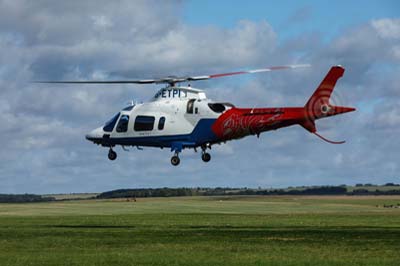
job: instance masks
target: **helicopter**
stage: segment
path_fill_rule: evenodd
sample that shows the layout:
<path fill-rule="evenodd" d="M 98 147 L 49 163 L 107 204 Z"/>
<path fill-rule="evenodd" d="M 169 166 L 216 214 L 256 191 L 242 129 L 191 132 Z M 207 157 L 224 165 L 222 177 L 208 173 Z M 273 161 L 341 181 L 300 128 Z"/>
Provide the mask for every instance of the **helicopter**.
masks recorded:
<path fill-rule="evenodd" d="M 185 149 L 201 149 L 201 160 L 208 163 L 211 159 L 210 151 L 213 145 L 225 143 L 228 141 L 240 139 L 253 134 L 258 137 L 264 132 L 294 125 L 298 125 L 325 141 L 334 144 L 342 144 L 346 141 L 333 141 L 326 138 L 317 133 L 315 121 L 319 119 L 354 111 L 354 107 L 335 106 L 330 103 L 330 98 L 338 79 L 343 76 L 345 70 L 341 65 L 333 66 L 304 106 L 296 107 L 239 108 L 228 102 L 215 102 L 206 97 L 204 90 L 197 89 L 190 86 L 177 86 L 178 83 L 211 79 L 244 74 L 248 74 L 303 67 L 307 67 L 310 65 L 287 65 L 251 70 L 199 76 L 171 76 L 155 79 L 96 81 L 35 81 L 39 83 L 94 84 L 166 84 L 166 86 L 160 89 L 149 102 L 137 104 L 132 103 L 121 110 L 102 126 L 95 129 L 86 135 L 86 139 L 98 145 L 108 148 L 108 159 L 113 161 L 118 157 L 113 147 L 120 145 L 124 151 L 130 146 L 137 147 L 140 151 L 144 147 L 169 148 L 173 154 L 171 158 L 171 164 L 175 166 L 180 164 L 179 154 Z"/>

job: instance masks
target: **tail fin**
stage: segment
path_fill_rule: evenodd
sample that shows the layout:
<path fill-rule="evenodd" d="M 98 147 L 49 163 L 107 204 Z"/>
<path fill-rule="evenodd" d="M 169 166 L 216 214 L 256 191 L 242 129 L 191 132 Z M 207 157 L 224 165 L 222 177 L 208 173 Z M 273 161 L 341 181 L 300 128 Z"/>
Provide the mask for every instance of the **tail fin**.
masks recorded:
<path fill-rule="evenodd" d="M 329 100 L 336 84 L 337 80 L 342 77 L 345 70 L 342 66 L 333 66 L 330 70 L 324 79 L 313 94 L 308 101 L 305 106 L 306 110 L 311 110 L 318 109 L 320 112 L 322 106 L 329 106 Z"/>
<path fill-rule="evenodd" d="M 356 109 L 351 107 L 334 106 L 330 104 L 330 98 L 338 79 L 342 77 L 345 70 L 342 66 L 333 66 L 330 70 L 316 90 L 307 102 L 304 107 L 305 115 L 305 119 L 300 125 L 310 132 L 313 133 L 322 139 L 328 142 L 336 144 L 340 144 L 345 142 L 337 142 L 328 140 L 317 133 L 315 125 L 315 120 L 321 118 L 325 117 L 353 111 Z"/>

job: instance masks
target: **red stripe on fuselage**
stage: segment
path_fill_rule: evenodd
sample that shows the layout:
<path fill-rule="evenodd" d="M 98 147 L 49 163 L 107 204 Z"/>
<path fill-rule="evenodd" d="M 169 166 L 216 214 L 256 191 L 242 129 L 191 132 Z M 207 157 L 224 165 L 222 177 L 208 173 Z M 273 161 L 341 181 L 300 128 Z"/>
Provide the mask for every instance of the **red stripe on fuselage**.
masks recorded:
<path fill-rule="evenodd" d="M 305 119 L 305 111 L 303 107 L 290 107 L 286 108 L 233 108 L 222 114 L 212 126 L 212 130 L 220 140 L 226 140 L 240 138 L 250 135 L 258 134 L 265 131 L 272 130 L 282 127 L 288 126 L 299 123 Z"/>

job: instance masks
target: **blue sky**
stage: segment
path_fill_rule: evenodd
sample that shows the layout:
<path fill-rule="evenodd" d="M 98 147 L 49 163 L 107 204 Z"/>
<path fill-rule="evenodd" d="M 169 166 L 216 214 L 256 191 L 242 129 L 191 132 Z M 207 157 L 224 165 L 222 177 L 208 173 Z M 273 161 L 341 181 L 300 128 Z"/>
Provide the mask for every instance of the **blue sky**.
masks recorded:
<path fill-rule="evenodd" d="M 400 143 L 398 139 L 400 128 L 400 6 L 398 1 L 200 1 L 122 0 L 118 2 L 102 0 L 72 1 L 42 1 L 15 0 L 0 2 L 0 120 L 0 193 L 42 193 L 97 192 L 120 188 L 202 186 L 270 187 L 400 182 Z M 107 149 L 96 146 L 85 140 L 85 134 L 103 123 L 132 99 L 142 101 L 149 99 L 160 87 L 156 85 L 74 86 L 31 85 L 30 80 L 87 79 L 123 77 L 136 78 L 165 75 L 208 74 L 267 66 L 308 62 L 312 68 L 251 75 L 241 78 L 225 78 L 195 83 L 194 87 L 205 88 L 210 99 L 233 102 L 237 107 L 286 106 L 303 105 L 332 65 L 342 64 L 347 70 L 338 83 L 332 99 L 336 104 L 358 107 L 357 112 L 318 121 L 317 128 L 322 135 L 335 140 L 348 140 L 345 145 L 329 145 L 297 126 L 263 134 L 259 139 L 250 137 L 212 148 L 212 161 L 205 165 L 194 151 L 183 151 L 180 167 L 171 167 L 169 150 L 148 149 L 125 152 L 117 148 L 118 158 L 114 163 L 107 160 Z"/>
<path fill-rule="evenodd" d="M 367 22 L 372 19 L 376 19 L 384 17 L 389 18 L 394 18 L 399 17 L 400 3 L 395 0 L 386 1 L 372 0 L 364 1 L 360 0 L 350 1 L 343 0 L 333 1 L 322 0 L 294 1 L 285 0 L 281 1 L 275 1 L 255 0 L 243 2 L 244 1 L 236 1 L 222 0 L 216 1 L 208 0 L 202 1 L 190 0 L 184 2 L 183 14 L 183 18 L 186 23 L 195 26 L 202 26 L 207 25 L 228 28 L 234 27 L 237 22 L 241 20 L 267 20 L 272 27 L 279 31 L 279 38 L 284 39 L 294 35 L 316 31 L 324 35 L 327 40 L 349 26 L 355 26 Z"/>

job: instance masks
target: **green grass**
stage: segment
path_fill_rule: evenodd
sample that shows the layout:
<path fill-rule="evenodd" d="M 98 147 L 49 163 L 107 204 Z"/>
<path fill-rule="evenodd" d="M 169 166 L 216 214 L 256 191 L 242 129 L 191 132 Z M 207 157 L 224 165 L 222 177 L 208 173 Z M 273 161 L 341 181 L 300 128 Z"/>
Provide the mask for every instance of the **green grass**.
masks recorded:
<path fill-rule="evenodd" d="M 118 201 L 97 201 L 93 200 L 27 204 L 0 204 L 0 265 L 219 265 L 400 265 L 400 209 L 375 207 L 400 203 L 400 197 L 390 197 L 205 197 L 140 199 L 136 202 Z"/>

